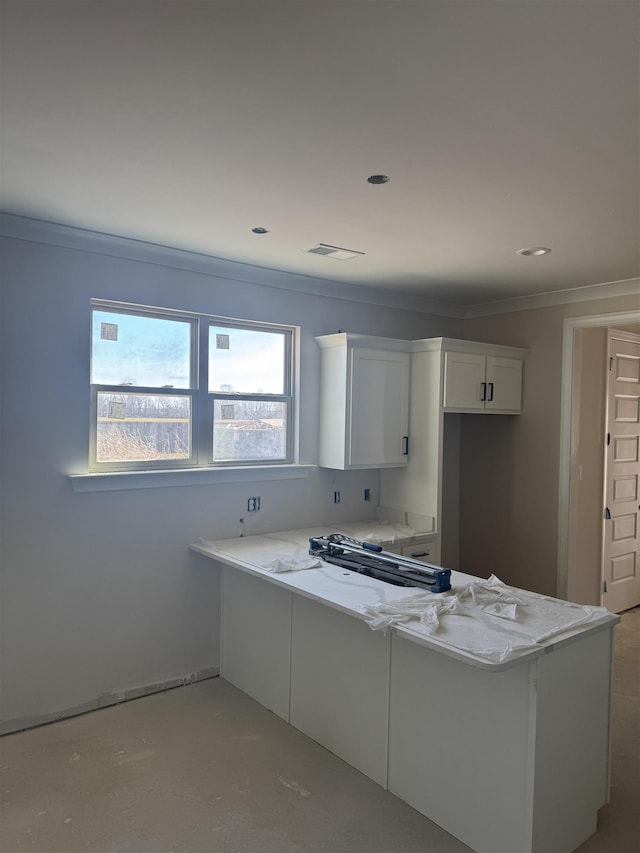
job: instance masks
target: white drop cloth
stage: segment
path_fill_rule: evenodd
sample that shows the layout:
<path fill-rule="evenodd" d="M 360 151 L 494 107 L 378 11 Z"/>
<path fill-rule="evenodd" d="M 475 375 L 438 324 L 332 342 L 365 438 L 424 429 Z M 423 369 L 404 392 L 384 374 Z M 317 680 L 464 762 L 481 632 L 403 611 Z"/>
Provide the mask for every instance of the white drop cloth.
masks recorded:
<path fill-rule="evenodd" d="M 417 632 L 437 637 L 438 641 L 495 662 L 503 662 L 513 657 L 519 650 L 537 648 L 546 640 L 601 617 L 608 612 L 605 608 L 583 606 L 509 587 L 504 584 L 495 575 L 486 580 L 481 580 L 442 594 L 422 593 L 395 601 L 361 607 L 367 622 L 372 629 L 385 631 L 394 626 L 402 625 Z"/>
<path fill-rule="evenodd" d="M 312 569 L 323 565 L 323 561 L 319 558 L 303 553 L 283 556 L 271 560 L 261 566 L 261 568 L 273 573 L 291 572 Z"/>

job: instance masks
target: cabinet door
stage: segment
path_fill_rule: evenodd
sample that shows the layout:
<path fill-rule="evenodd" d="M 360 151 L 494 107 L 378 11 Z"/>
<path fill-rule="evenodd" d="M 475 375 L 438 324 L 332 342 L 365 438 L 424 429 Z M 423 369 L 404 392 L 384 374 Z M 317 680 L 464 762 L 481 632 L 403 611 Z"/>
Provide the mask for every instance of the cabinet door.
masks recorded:
<path fill-rule="evenodd" d="M 522 369 L 524 364 L 521 359 L 504 358 L 492 356 L 487 356 L 486 380 L 487 384 L 486 403 L 486 409 L 506 410 L 517 412 L 521 410 Z"/>
<path fill-rule="evenodd" d="M 222 677 L 288 722 L 290 701 L 291 610 L 293 593 L 235 568 L 223 565 L 222 586 Z"/>
<path fill-rule="evenodd" d="M 381 785 L 386 788 L 387 773 L 390 646 L 391 636 L 371 631 L 364 622 L 300 595 L 293 595 L 291 655 L 290 723 L 297 728 Z"/>
<path fill-rule="evenodd" d="M 445 352 L 443 399 L 443 408 L 472 410 L 476 409 L 481 410 L 485 408 L 486 387 L 485 382 L 486 356 L 471 353 Z"/>
<path fill-rule="evenodd" d="M 439 544 L 437 538 L 434 538 L 424 541 L 401 547 L 399 553 L 403 556 L 415 559 L 433 565 L 439 565 L 440 561 Z"/>
<path fill-rule="evenodd" d="M 356 348 L 352 351 L 351 376 L 350 417 L 348 433 L 348 463 L 350 467 L 402 466 L 407 464 L 406 443 L 408 428 L 409 353 Z"/>

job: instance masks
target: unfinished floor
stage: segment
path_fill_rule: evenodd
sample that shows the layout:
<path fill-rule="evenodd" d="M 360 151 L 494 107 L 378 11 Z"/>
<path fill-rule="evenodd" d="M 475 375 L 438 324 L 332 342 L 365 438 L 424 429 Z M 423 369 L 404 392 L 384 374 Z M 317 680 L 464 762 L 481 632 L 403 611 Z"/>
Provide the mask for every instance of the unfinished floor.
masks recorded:
<path fill-rule="evenodd" d="M 223 680 L 218 678 L 5 737 L 0 743 L 0 780 L 2 795 L 0 850 L 4 853 L 73 853 L 80 850 L 101 853 L 246 853 L 459 853 L 469 848 Z M 625 614 L 617 630 L 614 699 L 612 799 L 599 813 L 599 832 L 581 846 L 580 853 L 636 853 L 640 829 L 640 607 Z"/>

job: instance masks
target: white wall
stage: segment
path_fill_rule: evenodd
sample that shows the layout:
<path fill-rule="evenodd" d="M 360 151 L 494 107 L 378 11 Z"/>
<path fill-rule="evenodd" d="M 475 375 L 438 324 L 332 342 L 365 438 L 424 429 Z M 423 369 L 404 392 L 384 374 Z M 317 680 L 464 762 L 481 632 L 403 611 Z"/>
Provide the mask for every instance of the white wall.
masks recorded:
<path fill-rule="evenodd" d="M 188 544 L 199 537 L 216 538 L 238 535 L 241 515 L 247 519 L 247 534 L 367 517 L 373 512 L 379 481 L 377 472 L 334 472 L 317 469 L 307 479 L 237 485 L 215 485 L 74 494 L 66 474 L 86 471 L 88 432 L 89 303 L 92 296 L 301 326 L 301 462 L 317 461 L 317 436 L 319 352 L 312 336 L 346 330 L 408 339 L 460 334 L 461 322 L 416 311 L 283 290 L 149 262 L 129 260 L 103 253 L 94 241 L 89 251 L 15 239 L 2 240 L 2 421 L 1 434 L 2 536 L 0 716 L 6 731 L 66 713 L 109 703 L 122 694 L 208 671 L 214 673 L 219 665 L 219 574 L 213 563 L 188 551 Z M 262 511 L 246 517 L 246 497 L 260 494 Z M 343 494 L 340 507 L 333 506 L 330 495 L 337 486 Z M 370 505 L 361 500 L 364 486 L 371 487 L 374 499 Z"/>

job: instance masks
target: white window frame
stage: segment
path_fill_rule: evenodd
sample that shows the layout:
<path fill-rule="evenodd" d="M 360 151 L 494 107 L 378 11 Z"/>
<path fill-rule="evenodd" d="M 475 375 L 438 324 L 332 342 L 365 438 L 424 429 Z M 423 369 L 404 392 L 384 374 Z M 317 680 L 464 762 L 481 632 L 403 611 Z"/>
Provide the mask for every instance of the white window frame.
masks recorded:
<path fill-rule="evenodd" d="M 95 298 L 91 300 L 90 323 L 90 352 L 93 348 L 93 311 L 101 311 L 187 322 L 191 324 L 191 388 L 179 388 L 90 384 L 89 472 L 93 474 L 201 469 L 210 470 L 236 468 L 267 468 L 294 464 L 297 407 L 295 394 L 296 384 L 296 352 L 299 329 L 289 325 L 252 321 L 221 316 L 119 302 Z M 99 462 L 97 458 L 97 400 L 100 392 L 114 393 L 157 394 L 164 396 L 189 396 L 191 401 L 190 459 Z M 233 328 L 284 334 L 285 339 L 284 394 L 259 394 L 208 392 L 208 355 L 209 327 L 218 325 Z M 276 459 L 256 459 L 221 461 L 213 462 L 214 400 L 265 400 L 285 403 L 287 426 L 284 457 Z"/>

